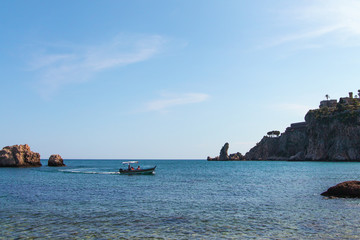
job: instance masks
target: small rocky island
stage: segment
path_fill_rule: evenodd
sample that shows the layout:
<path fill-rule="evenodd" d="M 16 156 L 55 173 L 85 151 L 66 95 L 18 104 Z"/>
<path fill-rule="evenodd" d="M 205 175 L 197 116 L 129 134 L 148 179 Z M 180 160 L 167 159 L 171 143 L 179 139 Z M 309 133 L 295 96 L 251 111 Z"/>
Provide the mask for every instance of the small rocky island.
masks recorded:
<path fill-rule="evenodd" d="M 360 161 L 360 97 L 354 97 L 351 91 L 348 97 L 343 97 L 338 100 L 328 100 L 321 101 L 318 109 L 308 111 L 305 117 L 305 122 L 294 123 L 289 127 L 281 135 L 276 131 L 272 131 L 266 136 L 243 156 L 239 153 L 227 155 L 227 150 L 230 144 L 226 143 L 222 149 L 219 156 L 214 158 L 208 157 L 208 161 L 245 160 L 277 160 L 300 161 Z"/>
<path fill-rule="evenodd" d="M 63 158 L 58 154 L 53 154 L 55 155 L 51 155 L 48 161 L 48 166 L 57 167 L 66 166 L 63 162 Z"/>
<path fill-rule="evenodd" d="M 0 152 L 0 167 L 37 167 L 42 166 L 42 165 L 40 161 L 40 154 L 35 152 L 31 152 L 29 145 L 25 144 L 26 145 L 19 145 L 7 146 L 3 148 Z"/>

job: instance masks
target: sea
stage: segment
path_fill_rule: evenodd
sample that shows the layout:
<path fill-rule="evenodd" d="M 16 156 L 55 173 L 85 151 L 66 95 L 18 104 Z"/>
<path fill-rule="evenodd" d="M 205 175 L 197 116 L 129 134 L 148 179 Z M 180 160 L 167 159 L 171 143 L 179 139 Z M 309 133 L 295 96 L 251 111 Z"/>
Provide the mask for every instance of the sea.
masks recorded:
<path fill-rule="evenodd" d="M 360 179 L 360 163 L 322 162 L 252 161 L 211 162 L 203 160 L 143 160 L 138 163 L 143 167 L 157 166 L 155 175 L 120 175 L 118 171 L 124 160 L 64 160 L 66 167 L 47 167 L 47 161 L 42 161 L 43 167 L 33 168 L 0 168 L 0 239 L 360 239 L 360 199 L 327 198 L 319 195 L 330 187 L 344 181 Z"/>

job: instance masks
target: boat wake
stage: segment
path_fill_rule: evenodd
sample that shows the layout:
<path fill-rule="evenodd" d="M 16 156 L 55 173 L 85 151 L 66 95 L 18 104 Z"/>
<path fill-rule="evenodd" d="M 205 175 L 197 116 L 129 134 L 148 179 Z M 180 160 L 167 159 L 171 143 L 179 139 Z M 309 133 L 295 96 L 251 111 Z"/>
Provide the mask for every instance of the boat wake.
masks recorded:
<path fill-rule="evenodd" d="M 119 174 L 119 172 L 117 172 L 101 171 L 100 169 L 92 168 L 85 168 L 87 169 L 81 168 L 82 169 L 76 168 L 78 169 L 62 169 L 58 171 L 66 173 L 81 174 L 99 174 L 110 175 Z"/>

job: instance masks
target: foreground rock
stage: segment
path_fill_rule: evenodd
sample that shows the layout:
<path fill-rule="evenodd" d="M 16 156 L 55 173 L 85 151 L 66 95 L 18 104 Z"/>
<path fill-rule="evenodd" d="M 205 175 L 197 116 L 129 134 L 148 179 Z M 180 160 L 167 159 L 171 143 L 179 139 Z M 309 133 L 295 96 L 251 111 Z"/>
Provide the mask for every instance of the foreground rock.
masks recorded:
<path fill-rule="evenodd" d="M 35 152 L 32 152 L 27 144 L 23 145 L 19 145 L 7 146 L 3 148 L 0 152 L 0 167 L 37 167 L 42 166 L 42 165 L 40 161 L 40 154 Z"/>
<path fill-rule="evenodd" d="M 221 148 L 219 156 L 218 156 L 214 158 L 208 157 L 207 160 L 210 161 L 233 161 L 244 160 L 244 156 L 240 153 L 239 152 L 232 154 L 229 155 L 228 152 L 229 147 L 229 143 L 225 143 L 223 147 Z"/>
<path fill-rule="evenodd" d="M 61 156 L 57 154 L 55 155 L 51 155 L 48 161 L 48 166 L 53 166 L 57 167 L 66 166 L 63 162 L 63 160 Z"/>
<path fill-rule="evenodd" d="M 335 197 L 354 198 L 360 198 L 360 181 L 347 181 L 337 184 L 336 186 L 330 187 L 327 191 L 322 193 L 321 195 L 331 197 Z"/>

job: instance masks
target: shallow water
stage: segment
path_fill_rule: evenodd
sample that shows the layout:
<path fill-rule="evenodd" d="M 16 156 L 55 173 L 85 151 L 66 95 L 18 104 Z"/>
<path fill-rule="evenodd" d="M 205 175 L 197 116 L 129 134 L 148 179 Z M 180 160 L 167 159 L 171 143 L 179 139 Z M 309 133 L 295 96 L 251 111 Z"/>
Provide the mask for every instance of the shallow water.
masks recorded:
<path fill-rule="evenodd" d="M 326 199 L 319 194 L 339 182 L 350 180 L 359 180 L 360 170 L 360 163 L 290 162 L 220 162 L 168 160 L 149 160 L 141 162 L 144 167 L 157 165 L 156 175 L 133 176 L 121 175 L 117 173 L 122 161 L 112 160 L 64 160 L 68 167 L 54 168 L 45 166 L 38 168 L 0 168 L 0 239 L 37 238 L 66 239 L 141 239 L 145 238 L 164 239 L 360 239 L 360 199 Z"/>

